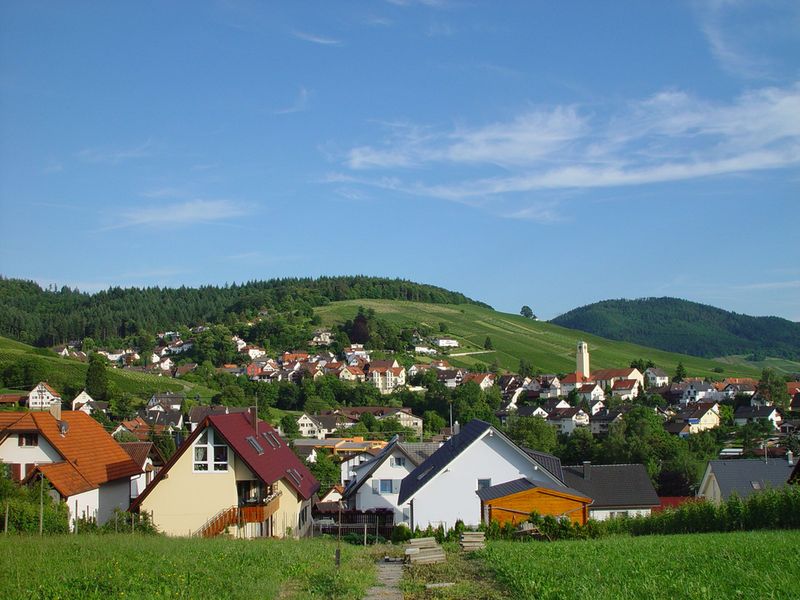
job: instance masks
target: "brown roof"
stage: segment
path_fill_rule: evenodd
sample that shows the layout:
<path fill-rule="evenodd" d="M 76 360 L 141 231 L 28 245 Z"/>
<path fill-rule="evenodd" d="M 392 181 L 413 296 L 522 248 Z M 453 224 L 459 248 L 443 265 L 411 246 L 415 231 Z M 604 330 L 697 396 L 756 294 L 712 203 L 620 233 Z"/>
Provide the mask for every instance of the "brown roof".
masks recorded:
<path fill-rule="evenodd" d="M 151 452 L 155 447 L 152 442 L 125 442 L 119 444 L 123 449 L 140 468 L 144 468 L 147 459 Z"/>
<path fill-rule="evenodd" d="M 61 421 L 67 424 L 67 431 L 62 435 L 58 422 L 49 412 L 26 412 L 0 413 L 0 435 L 13 432 L 36 432 L 43 436 L 65 461 L 37 467 L 62 496 L 69 496 L 96 488 L 107 482 L 138 474 L 141 470 L 113 438 L 103 428 L 97 421 L 80 411 L 63 411 Z"/>

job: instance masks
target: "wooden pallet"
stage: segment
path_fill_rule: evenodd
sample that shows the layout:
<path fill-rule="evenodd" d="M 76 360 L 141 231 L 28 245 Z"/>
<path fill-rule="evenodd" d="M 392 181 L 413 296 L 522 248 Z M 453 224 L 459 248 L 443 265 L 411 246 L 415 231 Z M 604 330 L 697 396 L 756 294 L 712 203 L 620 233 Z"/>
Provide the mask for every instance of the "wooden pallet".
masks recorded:
<path fill-rule="evenodd" d="M 419 538 L 410 540 L 405 550 L 405 558 L 408 563 L 412 565 L 425 564 L 432 564 L 444 562 L 446 558 L 444 550 L 432 536 L 427 538 Z"/>
<path fill-rule="evenodd" d="M 473 551 L 485 549 L 485 536 L 484 532 L 462 532 L 460 536 L 460 546 L 462 551 L 470 552 Z"/>

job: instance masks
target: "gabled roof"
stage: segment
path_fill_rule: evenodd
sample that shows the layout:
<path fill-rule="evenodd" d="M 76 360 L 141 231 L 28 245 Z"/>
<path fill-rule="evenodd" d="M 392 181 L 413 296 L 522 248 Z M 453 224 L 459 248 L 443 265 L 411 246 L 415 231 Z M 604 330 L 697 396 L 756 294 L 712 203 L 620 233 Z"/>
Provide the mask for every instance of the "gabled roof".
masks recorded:
<path fill-rule="evenodd" d="M 727 459 L 728 460 L 710 460 L 706 472 L 712 472 L 718 484 L 723 500 L 727 500 L 734 491 L 741 498 L 745 498 L 758 491 L 769 487 L 776 488 L 781 487 L 787 483 L 795 466 L 785 459 L 770 459 L 766 461 L 762 459 Z"/>
<path fill-rule="evenodd" d="M 594 499 L 592 509 L 612 508 L 637 507 L 643 508 L 659 506 L 659 499 L 646 470 L 643 464 L 620 464 L 618 465 L 601 465 L 569 466 L 563 467 L 566 484 Z"/>
<path fill-rule="evenodd" d="M 166 475 L 172 467 L 185 452 L 193 447 L 194 441 L 209 427 L 213 427 L 250 470 L 265 483 L 272 484 L 282 479 L 295 490 L 304 499 L 309 499 L 321 486 L 303 463 L 286 444 L 271 425 L 259 419 L 255 428 L 252 422 L 251 413 L 238 413 L 222 415 L 209 415 L 195 430 L 177 450 L 151 483 L 132 504 L 132 510 L 138 508 L 141 503 Z M 247 438 L 253 438 L 261 449 L 261 454 Z"/>
<path fill-rule="evenodd" d="M 152 456 L 156 459 L 153 464 L 161 465 L 165 462 L 157 446 L 153 442 L 145 441 L 137 442 L 120 442 L 119 444 L 123 449 L 140 468 L 144 469 L 147 459 Z"/>
<path fill-rule="evenodd" d="M 403 504 L 411 498 L 456 458 L 491 429 L 495 435 L 515 449 L 524 457 L 537 466 L 541 466 L 535 459 L 520 448 L 512 441 L 490 424 L 480 420 L 474 419 L 462 427 L 460 433 L 452 437 L 439 447 L 437 451 L 421 464 L 411 473 L 402 480 L 398 503 Z M 545 468 L 544 472 L 558 484 L 558 478 Z"/>
<path fill-rule="evenodd" d="M 350 481 L 342 494 L 343 498 L 348 498 L 357 492 L 363 485 L 373 474 L 391 455 L 395 450 L 399 451 L 412 462 L 415 466 L 419 464 L 416 458 L 405 449 L 399 442 L 399 436 L 395 435 L 383 449 L 373 458 L 361 467 L 366 470 L 362 473 L 357 474 L 356 478 Z"/>
<path fill-rule="evenodd" d="M 550 473 L 563 483 L 565 481 L 560 458 L 550 454 L 523 447 L 522 450 L 531 457 Z"/>
<path fill-rule="evenodd" d="M 412 462 L 416 465 L 420 464 L 430 457 L 439 448 L 440 444 L 437 442 L 400 442 L 400 444 L 407 453 L 408 455 L 412 457 Z"/>
<path fill-rule="evenodd" d="M 734 414 L 734 419 L 768 419 L 774 412 L 778 411 L 777 407 L 773 406 L 748 406 L 744 405 L 737 408 Z"/>
<path fill-rule="evenodd" d="M 9 433 L 37 432 L 62 456 L 65 461 L 38 466 L 36 470 L 41 471 L 61 495 L 67 497 L 96 488 L 110 481 L 138 474 L 142 471 L 103 427 L 88 415 L 79 411 L 62 411 L 60 422 L 47 412 L 16 412 L 0 413 L 0 439 Z"/>
<path fill-rule="evenodd" d="M 483 502 L 485 502 L 510 495 L 538 488 L 544 489 L 561 494 L 576 496 L 584 499 L 591 503 L 592 498 L 588 497 L 583 493 L 565 486 L 548 485 L 540 482 L 533 482 L 524 477 L 519 479 L 477 490 L 476 493 Z"/>
<path fill-rule="evenodd" d="M 612 386 L 612 390 L 629 390 L 633 388 L 638 385 L 638 380 L 632 379 L 617 379 Z"/>

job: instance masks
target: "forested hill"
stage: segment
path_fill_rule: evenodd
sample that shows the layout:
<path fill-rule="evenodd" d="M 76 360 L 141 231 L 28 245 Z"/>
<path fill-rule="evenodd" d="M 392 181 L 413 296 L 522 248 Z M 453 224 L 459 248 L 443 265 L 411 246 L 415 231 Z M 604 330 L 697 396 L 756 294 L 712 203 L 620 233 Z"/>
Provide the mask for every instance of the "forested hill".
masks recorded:
<path fill-rule="evenodd" d="M 756 317 L 744 315 L 681 299 L 664 297 L 633 300 L 607 300 L 572 310 L 552 320 L 557 325 L 588 332 L 605 338 L 631 342 L 664 350 L 704 357 L 717 357 L 735 355 L 750 355 L 759 360 L 767 356 L 800 361 L 800 324 L 777 317 Z"/>
<path fill-rule="evenodd" d="M 60 289 L 44 289 L 34 282 L 17 279 L 0 278 L 0 334 L 34 345 L 50 346 L 87 336 L 99 341 L 185 326 L 209 323 L 225 323 L 254 316 L 261 310 L 280 312 L 297 311 L 306 316 L 312 316 L 312 309 L 332 301 L 364 298 L 375 299 L 408 300 L 428 303 L 473 304 L 489 308 L 486 304 L 475 301 L 462 294 L 437 287 L 403 280 L 362 276 L 340 276 L 336 277 L 276 279 L 221 286 L 166 288 L 114 288 L 91 294 L 64 287 Z"/>

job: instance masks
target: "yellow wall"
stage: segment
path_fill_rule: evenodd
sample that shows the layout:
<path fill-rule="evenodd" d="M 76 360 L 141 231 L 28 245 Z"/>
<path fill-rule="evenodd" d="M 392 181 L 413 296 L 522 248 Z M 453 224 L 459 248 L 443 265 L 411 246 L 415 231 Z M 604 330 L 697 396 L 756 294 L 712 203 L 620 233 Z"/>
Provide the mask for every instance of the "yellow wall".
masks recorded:
<path fill-rule="evenodd" d="M 588 517 L 588 501 L 550 493 L 536 488 L 492 500 L 486 503 L 490 508 L 490 519 L 503 524 L 507 522 L 514 524 L 526 521 L 531 512 L 535 511 L 541 515 L 566 516 L 572 521 L 581 524 L 585 524 Z"/>

